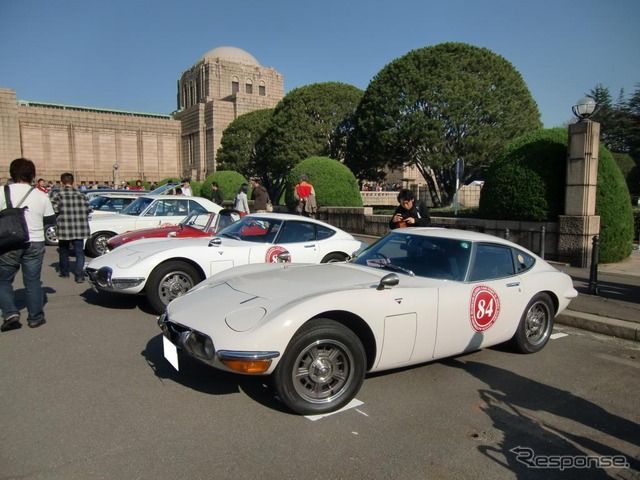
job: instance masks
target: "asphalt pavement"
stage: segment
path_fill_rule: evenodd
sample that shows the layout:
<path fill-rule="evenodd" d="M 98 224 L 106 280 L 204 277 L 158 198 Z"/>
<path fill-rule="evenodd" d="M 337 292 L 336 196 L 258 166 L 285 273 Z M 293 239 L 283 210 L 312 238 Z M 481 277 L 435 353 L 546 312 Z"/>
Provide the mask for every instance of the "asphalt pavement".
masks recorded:
<path fill-rule="evenodd" d="M 597 274 L 593 275 L 590 268 L 581 269 L 561 264 L 553 264 L 559 269 L 571 276 L 579 295 L 556 320 L 559 323 L 628 340 L 640 341 L 640 250 L 633 250 L 631 256 L 621 262 L 613 264 L 598 264 Z"/>

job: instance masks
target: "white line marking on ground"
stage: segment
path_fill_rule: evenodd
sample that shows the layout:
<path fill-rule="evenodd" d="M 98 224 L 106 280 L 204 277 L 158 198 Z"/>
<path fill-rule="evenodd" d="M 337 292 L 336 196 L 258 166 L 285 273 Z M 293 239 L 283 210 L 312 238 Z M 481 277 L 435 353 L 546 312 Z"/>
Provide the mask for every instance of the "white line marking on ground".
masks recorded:
<path fill-rule="evenodd" d="M 551 335 L 550 338 L 555 340 L 563 337 L 569 336 L 568 334 L 564 333 L 555 333 Z"/>
<path fill-rule="evenodd" d="M 312 421 L 316 421 L 329 416 L 357 407 L 363 405 L 363 402 L 356 399 L 353 399 L 349 404 L 338 410 L 330 413 L 318 415 L 308 415 L 304 417 Z"/>

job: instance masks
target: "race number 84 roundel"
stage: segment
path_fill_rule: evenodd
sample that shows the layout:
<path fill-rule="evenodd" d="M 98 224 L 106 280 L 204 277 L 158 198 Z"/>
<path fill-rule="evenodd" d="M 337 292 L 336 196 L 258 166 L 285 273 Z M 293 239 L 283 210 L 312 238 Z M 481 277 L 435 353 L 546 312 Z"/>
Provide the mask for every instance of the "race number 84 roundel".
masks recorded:
<path fill-rule="evenodd" d="M 470 306 L 470 319 L 473 329 L 478 332 L 484 331 L 491 327 L 497 319 L 500 311 L 500 301 L 496 292 L 488 286 L 480 285 L 474 288 L 471 295 Z"/>

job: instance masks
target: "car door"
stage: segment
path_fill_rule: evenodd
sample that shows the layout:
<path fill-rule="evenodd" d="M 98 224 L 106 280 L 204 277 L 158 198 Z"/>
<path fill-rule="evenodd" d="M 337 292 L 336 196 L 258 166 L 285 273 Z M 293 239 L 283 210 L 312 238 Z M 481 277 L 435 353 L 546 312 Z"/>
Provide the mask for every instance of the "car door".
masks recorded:
<path fill-rule="evenodd" d="M 474 246 L 474 252 L 467 280 L 463 282 L 448 282 L 440 288 L 438 307 L 438 330 L 434 354 L 434 358 L 440 358 L 463 352 L 476 350 L 486 345 L 492 345 L 509 339 L 513 334 L 524 308 L 525 297 L 521 277 L 517 275 L 512 249 L 507 246 L 489 243 L 479 243 Z"/>
<path fill-rule="evenodd" d="M 291 255 L 291 262 L 300 263 L 320 263 L 320 251 L 316 237 L 315 225 L 311 222 L 297 221 L 285 221 L 283 224 L 275 241 L 276 245 L 285 248 Z"/>

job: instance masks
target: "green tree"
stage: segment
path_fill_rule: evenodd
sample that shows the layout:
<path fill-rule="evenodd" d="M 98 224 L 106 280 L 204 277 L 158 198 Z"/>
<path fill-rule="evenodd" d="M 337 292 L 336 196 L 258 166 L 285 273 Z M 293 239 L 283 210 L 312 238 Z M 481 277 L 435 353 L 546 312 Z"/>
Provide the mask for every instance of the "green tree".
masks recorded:
<path fill-rule="evenodd" d="M 260 141 L 264 154 L 255 164 L 254 170 L 260 177 L 272 198 L 280 198 L 285 186 L 285 182 L 292 168 L 304 159 L 314 156 L 329 156 L 342 161 L 341 155 L 344 150 L 345 137 L 349 131 L 348 121 L 352 116 L 362 96 L 362 91 L 353 86 L 337 82 L 327 82 L 314 84 L 294 89 L 285 96 L 276 107 L 269 128 Z"/>
<path fill-rule="evenodd" d="M 370 83 L 355 114 L 353 135 L 349 138 L 346 162 L 359 179 L 373 179 L 385 167 L 401 168 L 406 165 L 415 165 L 428 182 L 434 205 L 442 205 L 451 202 L 455 189 L 455 162 L 459 157 L 467 163 L 462 182 L 481 177 L 483 173 L 505 142 L 524 133 L 541 128 L 540 115 L 537 106 L 521 76 L 507 60 L 489 50 L 460 43 L 446 43 L 412 51 L 385 66 Z"/>
<path fill-rule="evenodd" d="M 229 170 L 238 172 L 248 178 L 262 175 L 255 169 L 257 165 L 265 163 L 260 141 L 270 124 L 275 109 L 261 109 L 240 116 L 226 128 L 221 139 L 221 146 L 217 153 L 217 170 Z"/>

